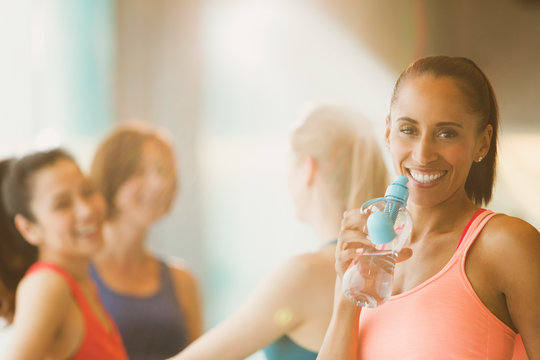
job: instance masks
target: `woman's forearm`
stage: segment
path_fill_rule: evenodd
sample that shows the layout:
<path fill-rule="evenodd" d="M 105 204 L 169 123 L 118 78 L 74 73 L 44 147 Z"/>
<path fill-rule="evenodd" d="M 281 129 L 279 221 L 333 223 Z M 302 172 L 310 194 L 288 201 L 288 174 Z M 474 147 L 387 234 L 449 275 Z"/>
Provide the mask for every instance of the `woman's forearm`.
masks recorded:
<path fill-rule="evenodd" d="M 336 284 L 333 314 L 317 359 L 320 360 L 355 360 L 357 357 L 357 344 L 359 319 L 361 307 L 358 307 L 344 296 L 341 290 L 341 280 L 337 277 Z"/>

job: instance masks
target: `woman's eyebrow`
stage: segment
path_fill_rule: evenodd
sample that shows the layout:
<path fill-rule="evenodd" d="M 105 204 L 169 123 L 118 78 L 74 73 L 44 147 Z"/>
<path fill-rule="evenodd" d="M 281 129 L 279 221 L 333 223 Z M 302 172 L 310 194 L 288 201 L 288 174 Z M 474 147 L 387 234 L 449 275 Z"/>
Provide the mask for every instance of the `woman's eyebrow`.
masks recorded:
<path fill-rule="evenodd" d="M 453 122 L 440 122 L 436 124 L 438 125 L 436 126 L 453 126 L 461 128 L 463 128 L 463 125 L 459 123 Z"/>
<path fill-rule="evenodd" d="M 417 124 L 419 123 L 415 120 L 409 117 L 405 116 L 401 117 L 400 117 L 396 120 L 399 121 L 405 121 L 410 122 L 416 124 Z"/>
<path fill-rule="evenodd" d="M 446 121 L 448 122 L 439 122 L 435 125 L 440 127 L 443 126 L 452 126 L 456 127 L 463 128 L 463 125 L 459 123 L 455 122 L 450 122 Z M 409 122 L 414 124 L 418 124 L 418 121 L 406 116 L 405 116 L 397 118 L 397 121 L 404 121 Z"/>

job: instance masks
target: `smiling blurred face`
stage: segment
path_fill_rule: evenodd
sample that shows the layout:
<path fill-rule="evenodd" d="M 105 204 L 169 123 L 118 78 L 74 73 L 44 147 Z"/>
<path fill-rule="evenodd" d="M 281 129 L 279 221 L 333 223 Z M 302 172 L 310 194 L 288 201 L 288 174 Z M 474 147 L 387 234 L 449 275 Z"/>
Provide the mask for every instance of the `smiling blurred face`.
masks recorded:
<path fill-rule="evenodd" d="M 399 90 L 398 96 L 391 108 L 391 113 L 386 132 L 386 141 L 391 153 L 396 171 L 409 178 L 410 200 L 421 206 L 430 206 L 438 204 L 454 196 L 466 196 L 464 187 L 472 162 L 480 156 L 485 156 L 489 142 L 487 131 L 478 132 L 479 118 L 467 109 L 467 100 L 451 77 L 436 77 L 426 74 L 407 78 Z"/>
<path fill-rule="evenodd" d="M 95 254 L 103 244 L 102 225 L 105 214 L 105 202 L 101 194 L 97 192 L 75 163 L 68 159 L 61 159 L 52 164 L 39 170 L 31 177 L 32 195 L 30 208 L 36 220 L 32 224 L 32 233 L 41 254 L 55 258 L 65 256 L 86 258 Z"/>
<path fill-rule="evenodd" d="M 154 140 L 148 140 L 143 146 L 139 162 L 133 176 L 126 180 L 120 187 L 115 197 L 114 203 L 117 211 L 120 216 L 129 218 L 142 225 L 149 225 L 157 220 L 165 214 L 169 209 L 173 200 L 176 184 L 176 169 L 173 154 L 170 148 L 164 144 Z"/>

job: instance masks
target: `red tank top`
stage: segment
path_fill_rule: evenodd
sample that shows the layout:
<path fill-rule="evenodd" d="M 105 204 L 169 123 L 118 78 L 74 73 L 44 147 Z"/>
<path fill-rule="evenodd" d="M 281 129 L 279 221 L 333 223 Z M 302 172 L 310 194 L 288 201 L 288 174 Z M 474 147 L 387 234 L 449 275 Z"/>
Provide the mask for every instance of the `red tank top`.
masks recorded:
<path fill-rule="evenodd" d="M 494 360 L 511 359 L 513 354 L 515 333 L 485 307 L 474 291 L 465 273 L 465 258 L 470 247 L 489 219 L 495 215 L 492 211 L 485 210 L 477 213 L 466 229 L 461 244 L 446 266 L 434 276 L 416 287 L 399 295 L 391 296 L 387 302 L 376 308 L 370 309 L 363 309 L 360 316 L 359 331 L 358 359 L 376 360 L 381 359 L 387 360 L 460 359 L 487 359 Z"/>
<path fill-rule="evenodd" d="M 105 313 L 107 320 L 110 325 L 110 330 L 107 330 L 95 315 L 83 293 L 78 285 L 70 274 L 56 265 L 49 263 L 39 262 L 31 266 L 27 273 L 28 274 L 45 269 L 52 270 L 62 276 L 67 282 L 81 312 L 84 320 L 84 337 L 78 350 L 72 358 L 74 360 L 93 360 L 97 359 L 110 360 L 127 360 L 128 358 L 120 336 L 115 324 L 107 313 Z"/>

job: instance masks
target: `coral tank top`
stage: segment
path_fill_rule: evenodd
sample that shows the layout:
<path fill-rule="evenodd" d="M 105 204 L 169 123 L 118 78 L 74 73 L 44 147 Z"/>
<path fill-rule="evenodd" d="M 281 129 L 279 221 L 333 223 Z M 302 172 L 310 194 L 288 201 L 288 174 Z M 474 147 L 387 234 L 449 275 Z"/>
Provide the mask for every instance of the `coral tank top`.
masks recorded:
<path fill-rule="evenodd" d="M 469 249 L 487 222 L 496 214 L 488 210 L 480 209 L 470 221 L 463 234 L 461 243 L 451 259 L 441 271 L 415 288 L 398 295 L 391 296 L 387 302 L 376 308 L 363 309 L 360 316 L 359 331 L 358 359 L 373 360 L 392 360 L 473 359 L 484 359 L 495 360 L 512 358 L 516 333 L 490 312 L 476 295 L 465 273 L 465 259 Z"/>
<path fill-rule="evenodd" d="M 70 274 L 55 264 L 43 262 L 38 262 L 31 266 L 27 273 L 28 274 L 44 270 L 51 270 L 61 275 L 68 284 L 75 300 L 81 311 L 84 321 L 84 337 L 78 350 L 71 360 L 127 360 L 128 358 L 119 333 L 115 324 L 110 317 L 106 314 L 111 330 L 107 330 L 94 313 L 84 294 L 77 283 Z"/>

